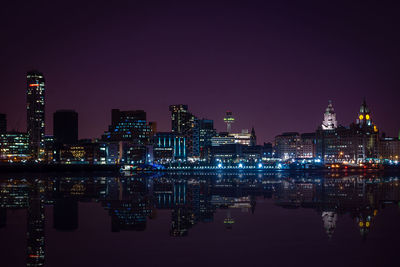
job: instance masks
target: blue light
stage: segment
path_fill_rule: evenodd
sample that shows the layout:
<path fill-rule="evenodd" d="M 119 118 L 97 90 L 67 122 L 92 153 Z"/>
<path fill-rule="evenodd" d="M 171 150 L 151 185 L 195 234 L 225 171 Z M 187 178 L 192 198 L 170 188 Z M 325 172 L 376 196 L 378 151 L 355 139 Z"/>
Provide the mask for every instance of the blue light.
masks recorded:
<path fill-rule="evenodd" d="M 218 165 L 218 168 L 222 168 L 222 164 L 220 162 Z"/>
<path fill-rule="evenodd" d="M 239 163 L 239 168 L 243 168 L 243 164 L 241 163 Z"/>
<path fill-rule="evenodd" d="M 278 169 L 282 169 L 282 164 L 279 163 L 278 165 Z"/>
<path fill-rule="evenodd" d="M 262 168 L 262 164 L 260 162 L 258 165 L 258 168 Z"/>

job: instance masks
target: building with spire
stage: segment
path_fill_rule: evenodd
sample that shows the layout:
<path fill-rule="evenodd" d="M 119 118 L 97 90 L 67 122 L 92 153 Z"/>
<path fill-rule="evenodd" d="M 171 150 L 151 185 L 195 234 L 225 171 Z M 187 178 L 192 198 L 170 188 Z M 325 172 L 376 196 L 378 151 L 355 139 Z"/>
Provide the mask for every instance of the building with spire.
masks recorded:
<path fill-rule="evenodd" d="M 333 107 L 332 102 L 330 99 L 328 105 L 324 114 L 324 119 L 321 126 L 323 130 L 333 130 L 337 128 L 337 125 L 336 114 Z"/>

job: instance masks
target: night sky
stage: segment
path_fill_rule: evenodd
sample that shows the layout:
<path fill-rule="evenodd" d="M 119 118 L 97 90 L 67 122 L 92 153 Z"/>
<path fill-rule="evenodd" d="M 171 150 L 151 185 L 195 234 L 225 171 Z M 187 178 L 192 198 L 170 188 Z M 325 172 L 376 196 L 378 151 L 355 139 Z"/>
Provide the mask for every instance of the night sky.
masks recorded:
<path fill-rule="evenodd" d="M 225 129 L 222 119 L 226 110 L 232 110 L 237 121 L 233 127 L 235 131 L 254 126 L 259 143 L 272 140 L 274 136 L 285 131 L 312 132 L 320 125 L 328 100 L 332 99 L 340 125 L 348 125 L 355 119 L 364 95 L 372 111 L 372 118 L 381 130 L 392 136 L 397 135 L 400 128 L 399 100 L 400 96 L 400 21 L 398 1 L 221 1 L 97 1 L 90 3 L 67 1 L 5 1 L 0 10 L 1 39 L 0 50 L 2 88 L 0 92 L 0 112 L 8 114 L 8 129 L 26 130 L 26 72 L 34 68 L 44 73 L 46 80 L 46 132 L 52 135 L 52 113 L 58 109 L 75 109 L 79 114 L 80 138 L 99 137 L 109 126 L 111 108 L 146 110 L 149 121 L 157 121 L 160 131 L 170 131 L 169 104 L 187 103 L 191 111 L 199 117 L 214 119 L 217 130 L 221 131 Z"/>

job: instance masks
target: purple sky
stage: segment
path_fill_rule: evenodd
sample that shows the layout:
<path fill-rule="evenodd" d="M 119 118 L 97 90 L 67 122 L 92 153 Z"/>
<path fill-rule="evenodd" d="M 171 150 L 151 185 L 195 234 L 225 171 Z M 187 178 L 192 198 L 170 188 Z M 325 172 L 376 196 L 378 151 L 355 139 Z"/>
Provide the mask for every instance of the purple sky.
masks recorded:
<path fill-rule="evenodd" d="M 52 113 L 58 109 L 74 109 L 79 112 L 80 138 L 98 137 L 108 128 L 111 108 L 146 110 L 149 120 L 157 121 L 160 131 L 170 130 L 169 104 L 186 103 L 191 111 L 199 117 L 214 119 L 217 130 L 221 131 L 225 129 L 222 119 L 226 110 L 231 110 L 236 118 L 234 130 L 255 127 L 259 143 L 272 140 L 274 136 L 284 131 L 313 132 L 321 122 L 329 99 L 333 100 L 339 124 L 347 125 L 353 121 L 364 96 L 372 110 L 372 118 L 380 129 L 391 135 L 397 135 L 400 128 L 400 116 L 398 110 L 400 95 L 400 59 L 399 8 L 394 1 L 251 1 L 166 1 L 98 1 L 91 3 L 67 1 L 62 4 L 58 1 L 6 1 L 0 10 L 0 22 L 2 26 L 2 41 L 0 45 L 1 69 L 3 84 L 0 94 L 0 112 L 7 113 L 9 129 L 26 130 L 25 100 L 25 71 L 35 68 L 43 72 L 47 81 L 46 98 L 47 133 L 52 135 Z"/>

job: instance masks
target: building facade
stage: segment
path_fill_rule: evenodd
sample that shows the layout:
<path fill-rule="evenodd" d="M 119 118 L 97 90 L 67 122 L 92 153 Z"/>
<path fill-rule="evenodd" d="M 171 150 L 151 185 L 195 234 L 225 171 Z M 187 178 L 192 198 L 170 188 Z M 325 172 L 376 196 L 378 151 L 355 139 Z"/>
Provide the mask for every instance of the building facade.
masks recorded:
<path fill-rule="evenodd" d="M 35 71 L 31 71 L 27 73 L 27 130 L 29 138 L 30 150 L 34 159 L 40 160 L 44 157 L 44 152 L 45 120 L 45 79 L 42 73 Z"/>

